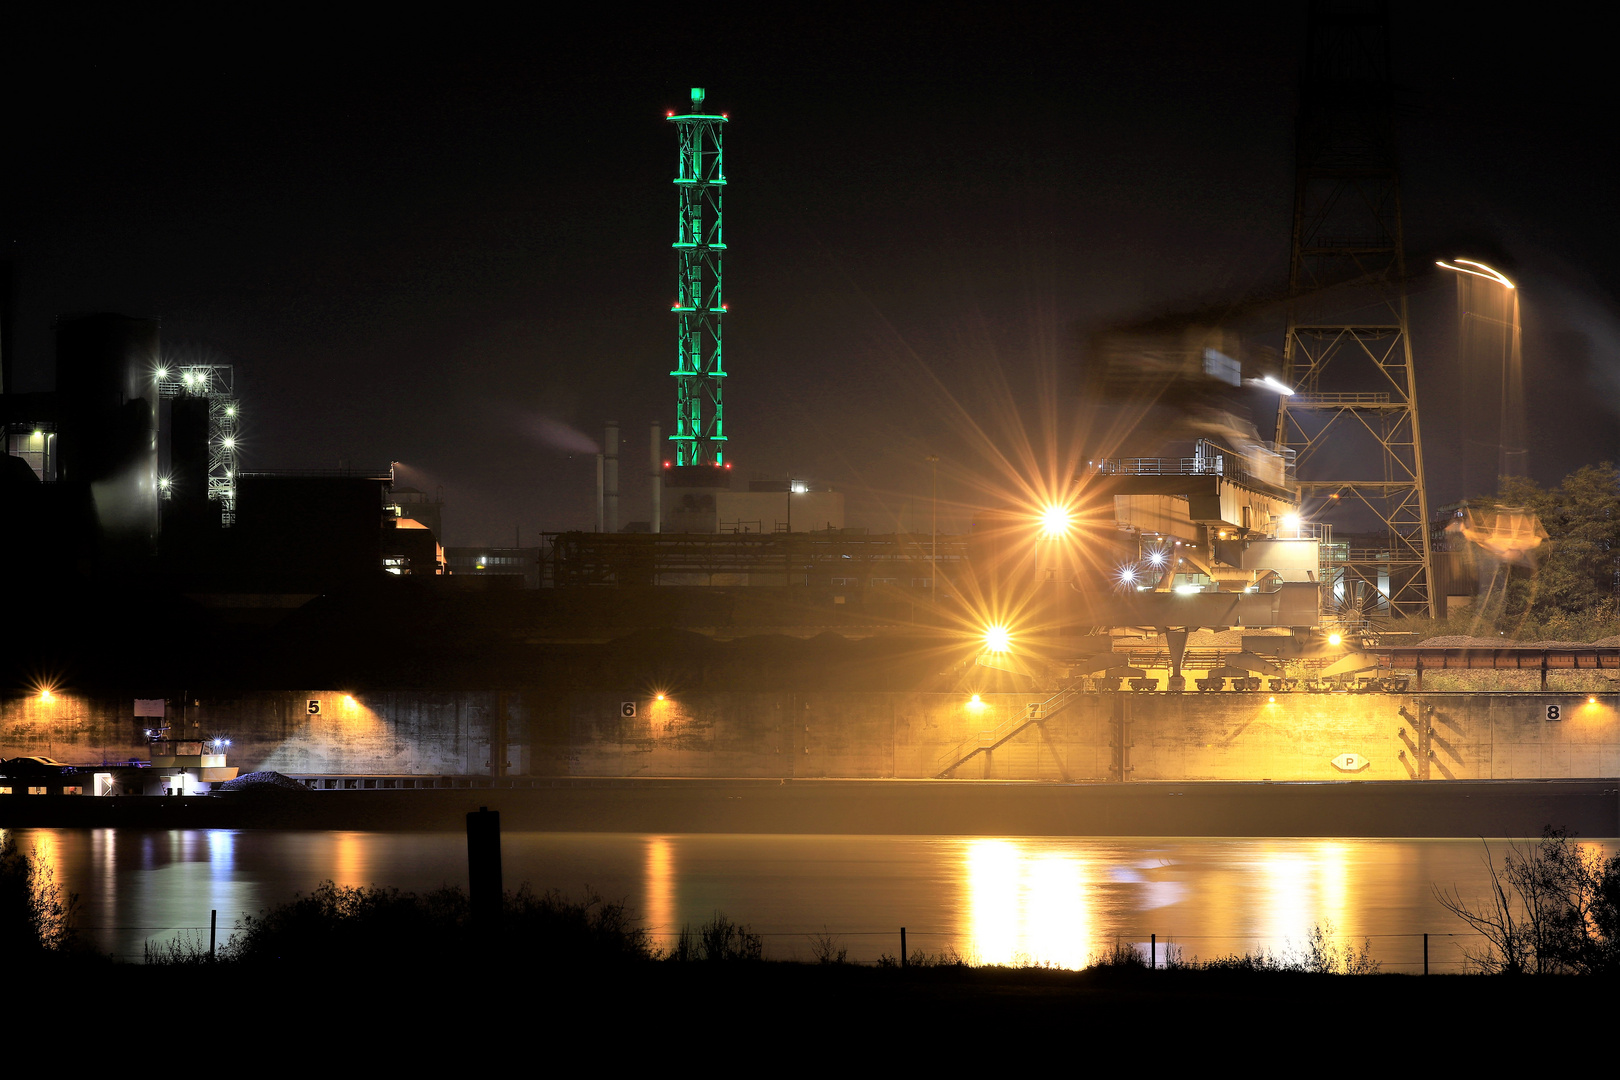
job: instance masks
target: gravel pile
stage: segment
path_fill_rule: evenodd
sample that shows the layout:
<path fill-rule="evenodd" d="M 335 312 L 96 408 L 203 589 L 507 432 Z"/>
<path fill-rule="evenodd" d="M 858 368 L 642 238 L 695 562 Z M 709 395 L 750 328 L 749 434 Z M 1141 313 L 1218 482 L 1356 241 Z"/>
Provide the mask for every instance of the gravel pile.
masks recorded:
<path fill-rule="evenodd" d="M 244 774 L 216 786 L 216 790 L 226 791 L 263 790 L 273 789 L 305 791 L 309 790 L 303 784 L 275 771 L 257 771 Z"/>

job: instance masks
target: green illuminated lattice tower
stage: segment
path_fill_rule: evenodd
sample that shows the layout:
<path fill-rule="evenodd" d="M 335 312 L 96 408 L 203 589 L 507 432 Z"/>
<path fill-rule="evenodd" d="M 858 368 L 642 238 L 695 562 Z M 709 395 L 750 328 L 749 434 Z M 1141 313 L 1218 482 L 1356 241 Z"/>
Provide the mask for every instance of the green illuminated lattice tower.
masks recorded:
<path fill-rule="evenodd" d="M 678 274 L 675 311 L 678 321 L 678 357 L 672 374 L 677 382 L 676 427 L 669 440 L 676 444 L 676 466 L 723 464 L 724 456 L 722 323 L 725 308 L 722 285 L 723 230 L 722 198 L 725 182 L 721 133 L 727 117 L 703 112 L 704 89 L 692 88 L 690 113 L 668 116 L 679 132 L 680 154 L 678 174 L 674 181 L 678 194 L 677 256 Z"/>

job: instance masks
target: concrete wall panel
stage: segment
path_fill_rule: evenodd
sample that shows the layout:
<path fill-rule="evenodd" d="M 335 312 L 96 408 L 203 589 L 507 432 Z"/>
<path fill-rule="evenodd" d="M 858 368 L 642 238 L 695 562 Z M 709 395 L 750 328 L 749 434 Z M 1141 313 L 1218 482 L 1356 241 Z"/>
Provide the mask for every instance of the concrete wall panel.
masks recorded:
<path fill-rule="evenodd" d="M 231 765 L 293 773 L 489 774 L 502 759 L 535 775 L 612 776 L 917 778 L 935 775 L 950 762 L 953 749 L 1019 719 L 1040 694 L 986 695 L 978 708 L 961 695 L 903 693 L 672 693 L 662 702 L 641 688 L 614 693 L 377 692 L 308 690 L 169 703 L 170 734 L 229 737 Z M 1531 779 L 1620 775 L 1620 715 L 1611 696 L 1590 704 L 1584 694 L 1277 694 L 1139 694 L 1083 695 L 1061 712 L 962 763 L 956 776 L 1003 780 L 1115 780 L 1121 739 L 1127 780 L 1273 780 Z M 84 765 L 146 756 L 142 728 L 156 722 L 133 717 L 132 699 L 85 698 L 63 693 L 50 702 L 35 696 L 0 701 L 0 756 L 42 755 Z M 1333 762 L 1347 752 L 1366 762 L 1347 772 Z M 504 706 L 505 751 L 497 752 Z M 1558 706 L 1560 720 L 1547 720 L 1548 706 Z"/>

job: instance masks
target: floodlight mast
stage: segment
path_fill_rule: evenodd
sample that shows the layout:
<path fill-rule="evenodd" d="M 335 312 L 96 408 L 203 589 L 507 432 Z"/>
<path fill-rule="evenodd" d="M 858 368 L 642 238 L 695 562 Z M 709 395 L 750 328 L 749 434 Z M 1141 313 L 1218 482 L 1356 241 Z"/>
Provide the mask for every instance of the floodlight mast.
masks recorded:
<path fill-rule="evenodd" d="M 723 464 L 726 439 L 723 423 L 723 395 L 722 318 L 725 312 L 722 283 L 722 259 L 725 248 L 722 220 L 722 195 L 726 181 L 723 164 L 722 133 L 727 117 L 703 112 L 704 88 L 691 88 L 691 112 L 667 117 L 678 128 L 680 151 L 678 174 L 674 181 L 678 194 L 677 239 L 673 245 L 678 257 L 676 301 L 672 309 L 678 316 L 678 357 L 672 376 L 677 380 L 677 404 L 675 428 L 669 439 L 675 443 L 675 462 L 677 466 Z"/>

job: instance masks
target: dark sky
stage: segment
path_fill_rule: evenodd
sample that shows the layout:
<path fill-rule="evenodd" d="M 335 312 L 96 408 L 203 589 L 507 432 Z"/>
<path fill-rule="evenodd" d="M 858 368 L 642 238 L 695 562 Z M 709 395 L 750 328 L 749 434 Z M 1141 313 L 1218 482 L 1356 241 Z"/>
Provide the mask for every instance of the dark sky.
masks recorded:
<path fill-rule="evenodd" d="M 404 480 L 444 492 L 448 543 L 485 543 L 591 521 L 594 442 L 608 417 L 625 426 L 625 520 L 643 517 L 646 424 L 672 419 L 675 133 L 662 117 L 699 84 L 731 119 L 727 134 L 728 430 L 735 469 L 749 477 L 803 476 L 847 491 L 853 523 L 885 528 L 927 495 L 927 453 L 938 453 L 947 528 L 1073 443 L 1073 328 L 1282 291 L 1292 206 L 1292 125 L 1303 8 L 1134 6 L 1127 15 L 1028 5 L 936 5 L 926 8 L 753 8 L 676 18 L 641 9 L 518 21 L 447 9 L 371 21 L 320 13 L 138 18 L 126 14 L 20 17 L 4 37 L 8 114 L 3 240 L 17 277 L 18 389 L 48 387 L 53 315 L 106 309 L 160 317 L 169 353 L 234 363 L 245 419 L 244 468 L 405 462 Z M 1620 450 L 1620 265 L 1608 144 L 1615 101 L 1602 40 L 1574 25 L 1395 14 L 1394 45 L 1409 263 L 1473 252 L 1523 282 L 1532 471 L 1546 481 Z M 1452 284 L 1419 281 L 1412 316 L 1432 504 L 1468 494 L 1458 444 L 1475 426 L 1458 409 Z"/>

